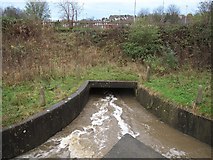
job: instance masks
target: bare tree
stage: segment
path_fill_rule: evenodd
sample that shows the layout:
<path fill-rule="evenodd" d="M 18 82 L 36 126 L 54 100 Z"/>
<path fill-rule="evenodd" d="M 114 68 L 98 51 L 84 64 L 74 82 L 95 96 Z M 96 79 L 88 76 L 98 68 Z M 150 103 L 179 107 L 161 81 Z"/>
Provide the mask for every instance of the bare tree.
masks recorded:
<path fill-rule="evenodd" d="M 198 8 L 199 9 L 198 13 L 201 14 L 203 21 L 210 22 L 211 18 L 211 9 L 213 5 L 213 2 L 209 0 L 208 1 L 200 2 Z"/>
<path fill-rule="evenodd" d="M 160 15 L 163 15 L 164 13 L 164 7 L 163 6 L 159 6 L 159 7 L 153 10 L 153 13 Z"/>
<path fill-rule="evenodd" d="M 180 14 L 180 10 L 179 7 L 175 6 L 177 5 L 172 4 L 170 5 L 169 5 L 167 9 L 167 13 L 171 15 L 179 15 Z"/>
<path fill-rule="evenodd" d="M 75 19 L 77 22 L 77 18 L 80 13 L 81 9 L 80 5 L 78 4 L 79 3 L 73 0 L 64 0 L 58 4 L 61 9 L 62 14 L 62 18 L 66 19 L 68 23 L 70 28 L 73 28 L 73 23 Z"/>
<path fill-rule="evenodd" d="M 26 14 L 30 17 L 35 19 L 46 20 L 50 18 L 50 12 L 49 7 L 47 2 L 43 0 L 37 0 L 31 1 L 33 0 L 28 0 L 28 2 L 27 2 L 25 7 L 26 11 Z"/>
<path fill-rule="evenodd" d="M 23 18 L 25 18 L 25 14 L 24 11 L 21 10 L 21 9 L 13 7 L 14 6 L 12 6 L 5 8 L 2 12 L 2 16 L 6 17 L 10 17 L 18 19 Z"/>
<path fill-rule="evenodd" d="M 180 10 L 176 5 L 170 4 L 172 5 L 169 5 L 167 9 L 167 13 L 165 19 L 167 21 L 173 24 L 178 22 L 179 18 Z"/>
<path fill-rule="evenodd" d="M 163 6 L 159 6 L 159 7 L 153 10 L 153 18 L 154 22 L 160 23 L 158 22 L 163 22 L 164 18 L 164 7 Z"/>
<path fill-rule="evenodd" d="M 211 5 L 212 1 L 209 0 L 209 1 L 200 2 L 198 7 L 200 15 L 201 14 L 205 14 L 210 12 L 211 10 Z"/>
<path fill-rule="evenodd" d="M 149 15 L 150 13 L 148 8 L 144 9 L 146 8 L 143 8 L 139 11 L 138 16 L 140 17 L 144 17 Z"/>

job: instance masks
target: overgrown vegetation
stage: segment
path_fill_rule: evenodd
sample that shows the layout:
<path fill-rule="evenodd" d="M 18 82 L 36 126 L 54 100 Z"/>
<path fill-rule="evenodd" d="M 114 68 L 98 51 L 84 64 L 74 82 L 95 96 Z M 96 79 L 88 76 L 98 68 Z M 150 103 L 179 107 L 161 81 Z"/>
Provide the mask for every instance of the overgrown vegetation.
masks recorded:
<path fill-rule="evenodd" d="M 148 9 L 143 9 L 139 12 L 139 16 L 135 24 L 131 26 L 129 32 L 127 41 L 122 45 L 123 52 L 132 58 L 140 60 L 144 63 L 150 62 L 146 65 L 155 66 L 155 61 L 159 67 L 163 67 L 167 66 L 167 68 L 162 70 L 178 69 L 176 68 L 186 64 L 195 68 L 203 69 L 208 68 L 211 64 L 211 18 L 210 20 L 212 3 L 211 1 L 200 2 L 199 9 L 195 15 L 189 14 L 186 16 L 180 15 L 180 11 L 178 7 L 174 5 L 170 5 L 166 10 L 166 13 L 163 13 L 163 8 L 159 7 L 152 12 L 154 13 L 149 13 Z M 162 62 L 161 64 L 158 62 Z"/>
<path fill-rule="evenodd" d="M 211 30 L 210 23 L 205 24 L 207 23 L 201 21 L 201 22 L 197 23 L 193 23 L 186 26 L 178 25 L 180 26 L 174 26 L 168 27 L 170 26 L 161 27 L 161 38 L 165 45 L 169 46 L 176 54 L 176 56 L 180 65 L 184 65 L 186 62 L 196 68 L 203 68 L 208 67 L 211 63 L 211 39 Z"/>
<path fill-rule="evenodd" d="M 153 24 L 147 25 L 143 18 L 138 20 L 134 26 L 130 29 L 128 38 L 127 42 L 123 43 L 122 49 L 124 53 L 132 58 L 141 60 L 144 62 L 149 61 L 151 57 L 151 59 L 156 59 L 156 57 L 162 61 L 161 66 L 166 64 L 168 69 L 172 68 L 173 69 L 177 67 L 177 65 L 180 67 L 186 63 L 196 68 L 205 68 L 210 66 L 211 62 L 211 27 L 210 22 L 206 23 L 203 21 L 198 22 L 187 25 L 171 25 L 157 26 Z M 148 64 L 152 66 L 156 64 Z"/>
<path fill-rule="evenodd" d="M 157 76 L 153 76 L 151 81 L 149 82 L 145 82 L 144 85 L 152 90 L 156 92 L 160 95 L 165 99 L 174 103 L 174 102 L 180 106 L 182 106 L 188 110 L 196 114 L 204 116 L 211 118 L 212 113 L 211 104 L 211 76 L 210 72 L 201 72 L 193 70 L 188 70 L 190 71 L 183 71 L 172 74 L 165 75 L 161 77 Z M 199 85 L 203 85 L 203 99 L 202 103 L 195 106 L 195 101 L 197 94 Z"/>
<path fill-rule="evenodd" d="M 127 40 L 127 42 L 123 44 L 123 51 L 129 56 L 135 59 L 138 58 L 138 59 L 142 58 L 143 59 L 147 57 L 149 55 L 154 55 L 160 52 L 162 48 L 159 31 L 157 26 L 151 25 L 144 23 L 144 21 L 138 20 L 135 25 L 132 26 L 129 32 L 128 42 Z"/>
<path fill-rule="evenodd" d="M 64 32 L 56 31 L 50 26 L 41 24 L 39 21 L 32 21 L 28 19 L 12 19 L 4 16 L 3 21 L 3 43 L 4 41 L 3 50 L 3 102 L 2 115 L 3 119 L 2 123 L 4 127 L 20 121 L 32 115 L 45 109 L 70 95 L 72 93 L 86 80 L 90 79 L 111 80 L 138 80 L 138 76 L 134 71 L 133 67 L 127 68 L 123 63 L 122 54 L 114 43 L 107 42 L 112 32 L 100 31 L 95 35 L 96 31 L 92 30 L 77 30 L 74 32 Z M 45 88 L 46 105 L 41 107 L 39 100 L 41 86 Z M 97 41 L 97 37 L 104 35 L 107 40 Z M 134 66 L 134 64 L 128 63 Z"/>
<path fill-rule="evenodd" d="M 2 18 L 3 40 L 3 108 L 2 107 L 3 126 L 7 126 L 20 121 L 36 113 L 65 98 L 75 91 L 82 82 L 88 79 L 113 80 L 136 80 L 143 84 L 151 90 L 156 91 L 164 98 L 184 106 L 197 114 L 203 115 L 208 117 L 212 117 L 211 106 L 210 86 L 211 52 L 211 32 L 209 16 L 209 11 L 204 9 L 199 13 L 190 17 L 190 23 L 186 24 L 180 23 L 180 19 L 173 24 L 172 14 L 168 13 L 167 17 L 170 21 L 162 22 L 162 15 L 157 11 L 153 14 L 146 14 L 137 19 L 137 22 L 129 27 L 123 26 L 113 29 L 108 30 L 83 28 L 65 29 L 58 24 L 53 26 L 43 23 L 38 19 L 26 18 L 27 15 L 20 11 L 13 8 L 11 13 L 9 9 Z M 204 88 L 204 96 L 203 101 L 200 105 L 194 106 L 192 104 L 196 96 L 197 88 L 201 84 Z M 40 107 L 39 100 L 39 92 L 42 85 L 45 91 L 47 105 Z M 146 66 L 151 66 L 151 82 L 145 82 Z"/>
<path fill-rule="evenodd" d="M 184 108 L 196 114 L 212 118 L 211 93 L 211 37 L 211 25 L 210 16 L 211 12 L 212 2 L 208 1 L 204 2 L 200 2 L 199 11 L 196 15 L 188 15 L 182 22 L 177 15 L 179 15 L 177 9 L 173 6 L 175 12 L 172 15 L 172 7 L 170 8 L 171 14 L 169 12 L 165 15 L 165 19 L 162 20 L 163 14 L 157 14 L 163 12 L 156 12 L 153 14 L 143 14 L 139 20 L 130 30 L 128 42 L 124 44 L 123 51 L 129 56 L 141 62 L 147 66 L 151 66 L 152 78 L 150 82 L 142 81 L 142 83 L 152 91 L 156 92 L 163 98 L 178 104 Z M 196 98 L 198 90 L 198 85 L 203 85 L 203 98 L 201 104 L 195 104 L 194 102 Z M 135 44 L 135 40 L 139 41 L 136 36 L 139 35 L 138 38 L 152 44 L 153 48 L 149 48 L 150 52 L 146 52 L 145 48 L 142 42 Z M 140 32 L 144 28 L 140 26 L 137 23 L 142 23 L 142 26 L 146 27 L 147 35 L 151 34 L 152 36 L 147 37 L 142 34 L 140 36 Z M 131 37 L 135 32 L 134 27 L 138 33 L 132 40 Z M 151 28 L 156 31 L 150 32 L 149 28 Z M 155 36 L 155 40 L 151 38 Z M 128 45 L 133 43 L 134 45 Z M 157 48 L 153 47 L 157 45 Z M 157 21 L 155 21 L 157 17 Z"/>
<path fill-rule="evenodd" d="M 49 79 L 37 79 L 33 81 L 21 83 L 22 84 L 9 86 L 10 85 L 4 85 L 3 100 L 3 119 L 2 123 L 3 127 L 19 122 L 24 119 L 43 110 L 60 101 L 67 98 L 72 93 L 77 90 L 80 85 L 86 80 L 138 80 L 138 76 L 135 74 L 127 70 L 121 70 L 114 66 L 97 66 L 87 70 L 79 76 L 75 75 L 67 75 L 63 77 L 57 76 L 59 77 L 53 77 Z M 44 86 L 46 103 L 45 107 L 40 105 L 40 88 Z"/>

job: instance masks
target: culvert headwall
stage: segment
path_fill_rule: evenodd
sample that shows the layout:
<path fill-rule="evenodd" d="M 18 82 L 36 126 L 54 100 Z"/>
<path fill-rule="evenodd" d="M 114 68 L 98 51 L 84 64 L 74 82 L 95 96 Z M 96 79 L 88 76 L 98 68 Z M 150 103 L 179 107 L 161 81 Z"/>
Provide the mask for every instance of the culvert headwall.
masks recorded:
<path fill-rule="evenodd" d="M 158 97 L 149 93 L 146 89 L 142 88 L 137 88 L 137 82 L 133 81 L 86 81 L 78 90 L 65 100 L 62 101 L 56 104 L 42 112 L 37 114 L 22 122 L 14 125 L 7 128 L 3 128 L 2 133 L 2 158 L 11 158 L 15 157 L 32 149 L 40 145 L 46 141 L 55 134 L 60 131 L 74 120 L 80 113 L 89 99 L 90 93 L 95 91 L 102 90 L 118 90 L 121 92 L 127 92 L 135 95 L 140 104 L 164 122 L 177 129 L 184 133 L 196 138 L 201 141 L 210 145 L 212 145 L 212 141 L 211 137 L 212 131 L 211 127 L 212 125 L 212 120 L 197 116 L 174 105 L 167 102 L 165 102 Z"/>
<path fill-rule="evenodd" d="M 149 112 L 153 113 L 156 116 L 162 121 L 168 124 L 174 128 L 197 139 L 211 146 L 213 144 L 211 136 L 213 133 L 212 127 L 213 125 L 212 120 L 208 119 L 204 117 L 198 116 L 191 113 L 171 103 L 165 101 L 161 99 L 157 96 L 152 94 L 150 94 L 150 92 L 144 88 L 139 88 L 137 91 L 137 99 L 142 106 L 146 108 Z"/>
<path fill-rule="evenodd" d="M 76 92 L 66 99 L 56 104 L 42 112 L 37 114 L 22 122 L 18 124 L 13 125 L 3 129 L 2 132 L 2 158 L 11 158 L 15 157 L 32 149 L 42 144 L 59 131 L 60 131 L 75 119 L 80 113 L 89 99 L 89 94 L 91 90 L 95 89 L 123 89 L 128 90 L 135 91 L 137 87 L 137 82 L 131 81 L 132 82 L 122 81 L 86 81 Z"/>

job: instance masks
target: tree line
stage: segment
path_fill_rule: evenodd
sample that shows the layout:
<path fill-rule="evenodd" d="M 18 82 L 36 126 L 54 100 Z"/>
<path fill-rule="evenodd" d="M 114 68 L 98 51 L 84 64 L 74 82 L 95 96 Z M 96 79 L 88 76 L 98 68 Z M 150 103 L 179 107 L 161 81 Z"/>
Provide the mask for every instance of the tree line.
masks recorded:
<path fill-rule="evenodd" d="M 34 20 L 47 21 L 51 18 L 49 6 L 47 2 L 43 0 L 37 0 L 31 1 L 29 0 L 26 2 L 25 9 L 21 10 L 21 9 L 10 6 L 6 7 L 3 11 L 1 8 L 1 15 L 4 17 L 18 19 L 30 19 Z M 73 28 L 73 21 L 76 20 L 82 9 L 82 6 L 77 2 L 70 0 L 64 0 L 60 2 L 56 5 L 60 8 L 61 18 L 65 19 L 68 23 L 70 28 Z"/>
<path fill-rule="evenodd" d="M 165 23 L 172 24 L 176 24 L 181 22 L 181 19 L 183 19 L 182 23 L 186 23 L 184 24 L 191 23 L 189 22 L 193 20 L 192 19 L 196 20 L 201 19 L 201 18 L 207 22 L 210 22 L 212 3 L 213 5 L 212 1 L 207 0 L 207 1 L 200 2 L 198 8 L 197 12 L 193 15 L 190 13 L 189 13 L 186 15 L 181 15 L 180 8 L 176 5 L 172 4 L 170 5 L 166 8 L 163 7 L 165 6 L 160 6 L 154 9 L 151 14 L 148 8 L 143 8 L 139 11 L 138 16 L 140 18 L 145 18 L 147 21 L 152 22 L 156 24 Z"/>
<path fill-rule="evenodd" d="M 25 5 L 25 9 L 22 10 L 18 8 L 16 8 L 12 6 L 6 7 L 3 11 L 1 8 L 2 16 L 5 17 L 10 17 L 18 19 L 24 18 L 28 18 L 33 19 L 45 21 L 50 19 L 50 11 L 49 6 L 47 2 L 43 0 L 38 0 L 32 1 L 28 0 Z M 181 18 L 180 17 L 180 11 L 179 7 L 173 4 L 172 4 L 165 8 L 163 7 L 165 6 L 160 6 L 152 11 L 152 14 L 148 9 L 142 8 L 139 12 L 137 17 L 145 17 L 150 21 L 157 23 L 170 23 L 172 24 L 179 23 Z M 82 9 L 82 7 L 78 2 L 71 0 L 63 0 L 56 5 L 60 8 L 61 18 L 65 19 L 68 23 L 70 28 L 74 27 L 73 26 L 73 21 L 77 19 Z M 207 22 L 210 20 L 210 14 L 209 14 L 211 9 L 212 1 L 208 0 L 206 1 L 200 2 L 198 8 L 198 12 L 194 15 L 198 18 L 201 14 L 203 19 L 203 16 Z M 190 12 L 188 15 L 183 18 L 185 18 L 185 22 L 186 24 L 188 19 L 189 21 L 193 16 Z"/>
<path fill-rule="evenodd" d="M 50 10 L 47 2 L 38 0 L 34 1 L 28 1 L 25 6 L 25 8 L 26 9 L 22 10 L 18 8 L 12 7 L 14 6 L 9 6 L 5 8 L 2 12 L 2 16 L 5 17 L 13 18 L 18 19 L 24 19 L 26 18 L 40 20 L 48 20 L 50 17 Z"/>

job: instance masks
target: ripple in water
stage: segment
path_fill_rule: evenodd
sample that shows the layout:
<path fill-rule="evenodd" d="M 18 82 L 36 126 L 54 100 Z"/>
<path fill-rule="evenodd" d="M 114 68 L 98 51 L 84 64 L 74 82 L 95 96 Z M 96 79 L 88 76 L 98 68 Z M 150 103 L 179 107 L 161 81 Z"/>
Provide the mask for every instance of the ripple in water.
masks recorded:
<path fill-rule="evenodd" d="M 103 133 L 109 130 L 110 126 L 110 121 L 113 117 L 117 123 L 117 127 L 119 130 L 117 137 L 119 140 L 124 134 L 128 133 L 134 137 L 138 137 L 139 133 L 134 132 L 131 128 L 125 121 L 122 117 L 123 109 L 114 102 L 118 99 L 115 96 L 110 94 L 96 102 L 93 103 L 93 106 L 99 109 L 98 111 L 92 114 L 88 121 L 91 121 L 88 126 L 84 126 L 80 129 L 77 129 L 70 133 L 68 136 L 60 138 L 54 138 L 49 139 L 46 143 L 51 143 L 51 142 L 55 144 L 55 146 L 49 146 L 49 149 L 38 149 L 22 156 L 19 158 L 44 158 L 53 157 L 66 158 L 64 157 L 71 158 L 93 158 L 98 151 L 100 151 L 106 147 L 106 143 L 109 137 Z M 94 145 L 95 147 L 97 150 L 94 149 Z"/>

